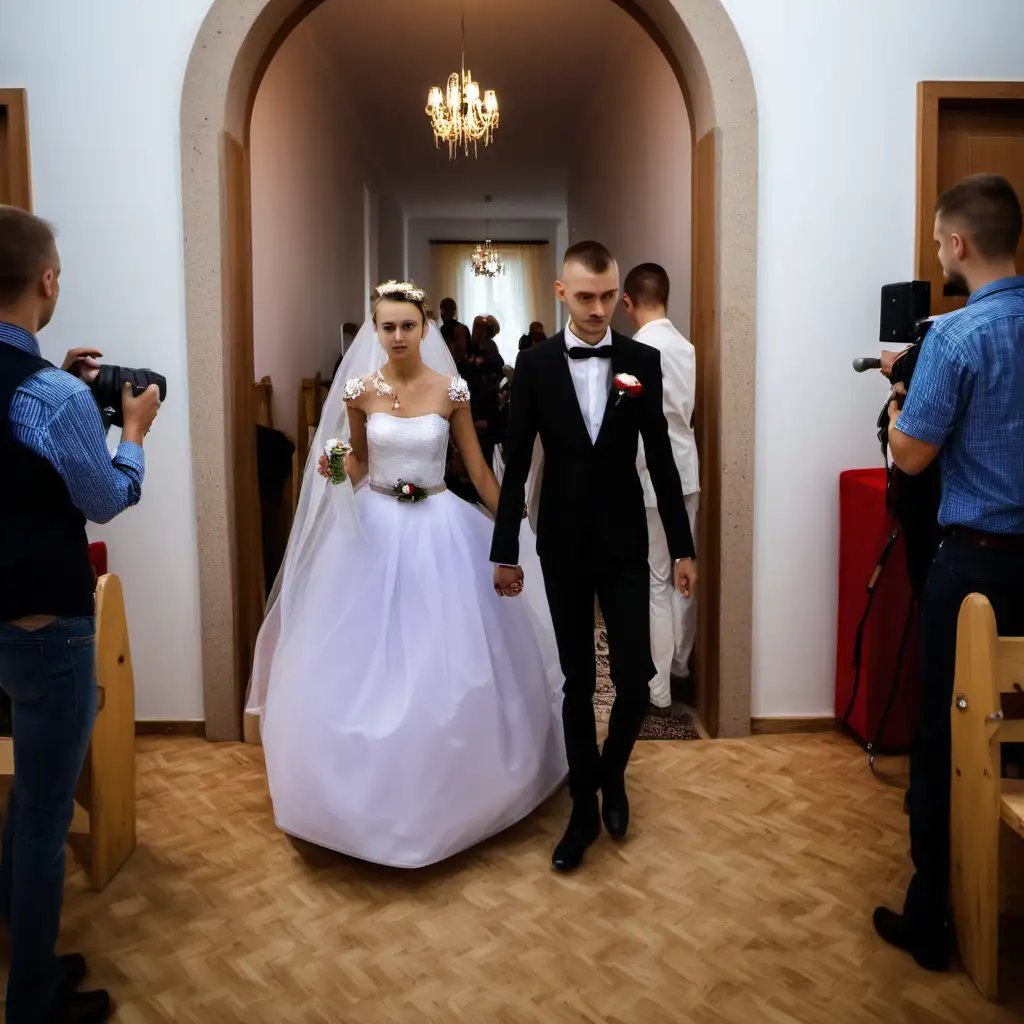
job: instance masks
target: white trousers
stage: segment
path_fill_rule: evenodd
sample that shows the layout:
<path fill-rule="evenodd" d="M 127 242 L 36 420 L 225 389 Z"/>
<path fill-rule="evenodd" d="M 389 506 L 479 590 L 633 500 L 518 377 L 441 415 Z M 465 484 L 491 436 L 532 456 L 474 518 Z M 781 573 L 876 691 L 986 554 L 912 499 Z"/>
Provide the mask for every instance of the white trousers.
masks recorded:
<path fill-rule="evenodd" d="M 669 707 L 671 703 L 671 676 L 674 670 L 677 675 L 684 677 L 688 675 L 688 662 L 696 639 L 696 595 L 687 599 L 675 592 L 673 565 L 664 528 L 657 508 L 648 508 L 651 640 L 656 673 L 650 684 L 651 703 L 658 707 Z M 699 491 L 685 496 L 685 502 L 692 533 L 696 539 Z"/>

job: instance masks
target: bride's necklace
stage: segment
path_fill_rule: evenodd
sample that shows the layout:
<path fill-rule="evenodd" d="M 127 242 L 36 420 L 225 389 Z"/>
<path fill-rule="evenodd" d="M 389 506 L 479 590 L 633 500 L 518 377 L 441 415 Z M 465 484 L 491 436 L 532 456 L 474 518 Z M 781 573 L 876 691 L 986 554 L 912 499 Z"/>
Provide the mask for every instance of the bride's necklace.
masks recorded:
<path fill-rule="evenodd" d="M 375 392 L 379 397 L 389 397 L 393 398 L 392 410 L 399 410 L 400 404 L 398 395 L 394 388 L 387 384 L 382 375 L 381 371 L 377 370 L 374 374 L 372 379 L 374 384 Z"/>
<path fill-rule="evenodd" d="M 380 397 L 388 397 L 393 399 L 392 410 L 399 410 L 401 406 L 398 394 L 395 388 L 388 384 L 384 379 L 381 371 L 377 370 L 373 376 L 373 381 L 376 394 Z"/>

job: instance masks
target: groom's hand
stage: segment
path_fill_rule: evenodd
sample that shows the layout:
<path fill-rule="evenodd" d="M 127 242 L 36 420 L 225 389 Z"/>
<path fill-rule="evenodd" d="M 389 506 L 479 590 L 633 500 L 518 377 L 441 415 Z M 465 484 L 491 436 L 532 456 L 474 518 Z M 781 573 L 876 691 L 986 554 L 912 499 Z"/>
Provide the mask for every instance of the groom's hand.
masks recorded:
<path fill-rule="evenodd" d="M 696 566 L 692 559 L 681 559 L 676 563 L 674 577 L 675 589 L 685 598 L 690 598 L 694 592 L 698 578 Z"/>
<path fill-rule="evenodd" d="M 523 590 L 524 575 L 523 570 L 519 567 L 503 566 L 499 565 L 494 568 L 494 589 L 499 596 L 510 597 L 518 596 Z"/>

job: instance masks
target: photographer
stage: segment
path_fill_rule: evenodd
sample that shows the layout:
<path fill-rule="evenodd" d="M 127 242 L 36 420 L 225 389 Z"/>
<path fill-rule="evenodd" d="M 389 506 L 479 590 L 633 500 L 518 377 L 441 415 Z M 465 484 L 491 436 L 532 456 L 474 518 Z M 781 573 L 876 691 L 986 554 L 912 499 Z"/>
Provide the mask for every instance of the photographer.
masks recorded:
<path fill-rule="evenodd" d="M 123 440 L 111 460 L 99 407 L 87 381 L 99 375 L 96 350 L 72 350 L 61 370 L 41 359 L 36 334 L 51 320 L 59 295 L 60 262 L 52 230 L 41 220 L 21 210 L 0 205 L 0 460 L 5 478 L 0 497 L 0 685 L 12 701 L 15 778 L 4 818 L 0 878 L 0 912 L 10 931 L 11 957 L 6 1006 L 8 1024 L 47 1021 L 99 1022 L 107 1018 L 112 1010 L 107 992 L 75 992 L 87 969 L 80 955 L 56 956 L 63 891 L 65 842 L 72 818 L 75 789 L 90 739 L 96 708 L 94 578 L 89 557 L 85 521 L 107 522 L 140 499 L 144 465 L 142 442 L 158 411 L 160 391 L 155 384 L 135 398 L 128 384 L 116 415 L 123 418 Z"/>
<path fill-rule="evenodd" d="M 966 308 L 938 320 L 925 338 L 905 403 L 897 395 L 889 409 L 889 445 L 893 461 L 906 475 L 920 475 L 939 458 L 941 490 L 939 518 L 943 538 L 928 575 L 921 600 L 921 691 L 918 724 L 912 752 L 909 800 L 911 851 L 916 870 L 901 915 L 882 907 L 875 910 L 874 924 L 882 939 L 911 953 L 921 967 L 941 971 L 948 963 L 949 830 L 951 769 L 950 715 L 955 671 L 957 623 L 961 603 L 971 592 L 985 594 L 993 605 L 1001 634 L 1024 635 L 1024 277 L 1016 277 L 1015 254 L 1022 231 L 1021 205 L 1009 183 L 995 175 L 977 175 L 960 182 L 941 196 L 936 207 L 935 238 L 946 279 L 953 288 L 971 295 Z"/>

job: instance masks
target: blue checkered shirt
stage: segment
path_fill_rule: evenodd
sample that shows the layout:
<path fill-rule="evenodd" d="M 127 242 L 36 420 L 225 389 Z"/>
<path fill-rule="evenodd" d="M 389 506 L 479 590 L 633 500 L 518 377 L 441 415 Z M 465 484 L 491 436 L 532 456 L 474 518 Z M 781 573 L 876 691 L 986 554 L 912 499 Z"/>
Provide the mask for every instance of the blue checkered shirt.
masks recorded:
<path fill-rule="evenodd" d="M 96 523 L 105 523 L 140 500 L 144 472 L 143 448 L 131 442 L 122 442 L 112 459 L 107 447 L 104 426 L 97 405 L 88 386 L 76 377 L 52 366 L 31 375 L 15 392 L 8 413 L 11 431 L 16 440 L 51 463 L 63 479 L 73 503 L 86 518 Z M 13 325 L 0 322 L 0 342 L 36 356 L 40 355 L 38 341 L 33 335 Z"/>
<path fill-rule="evenodd" d="M 938 521 L 943 526 L 961 526 L 992 533 L 1024 533 L 1024 276 L 997 281 L 973 293 L 966 307 L 937 321 L 926 336 L 904 408 L 896 423 L 897 429 L 911 437 L 941 447 L 942 496 Z"/>

